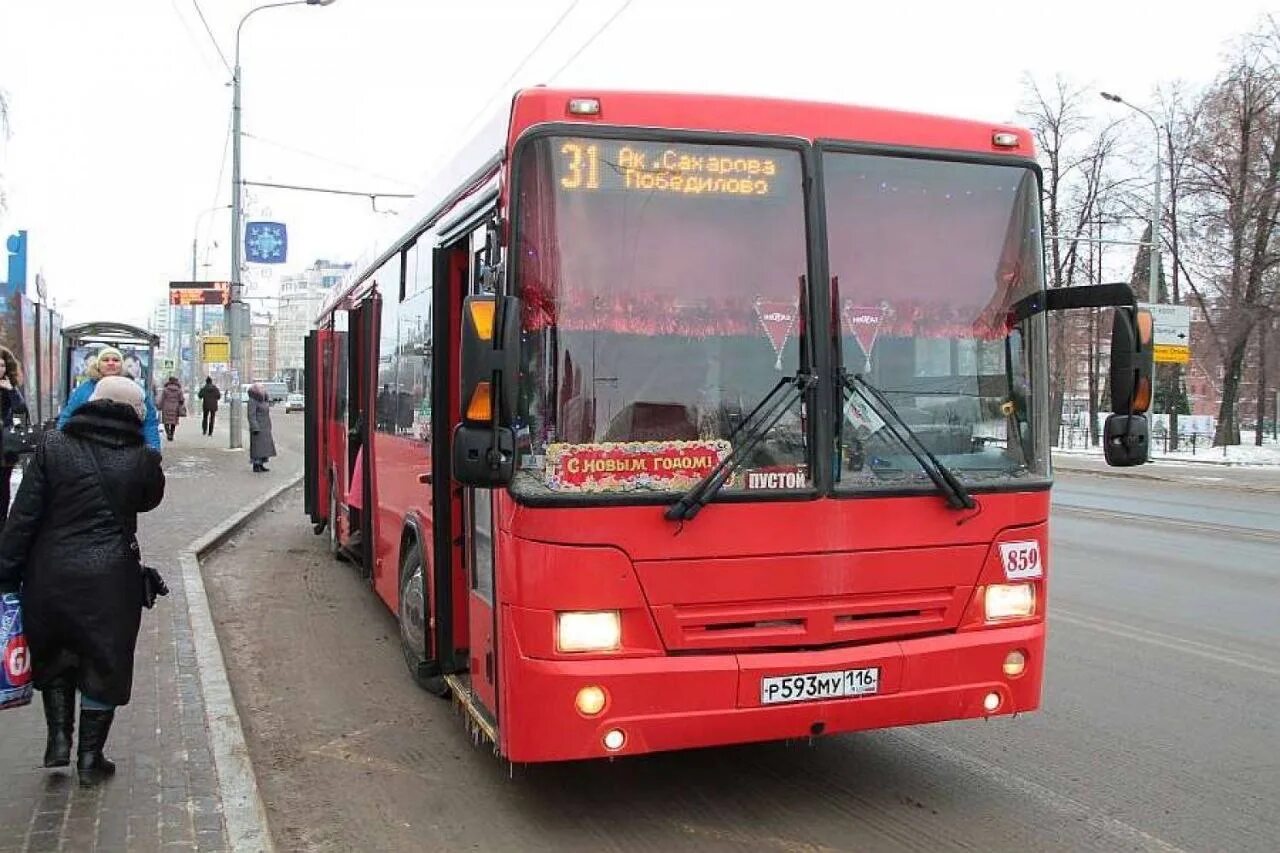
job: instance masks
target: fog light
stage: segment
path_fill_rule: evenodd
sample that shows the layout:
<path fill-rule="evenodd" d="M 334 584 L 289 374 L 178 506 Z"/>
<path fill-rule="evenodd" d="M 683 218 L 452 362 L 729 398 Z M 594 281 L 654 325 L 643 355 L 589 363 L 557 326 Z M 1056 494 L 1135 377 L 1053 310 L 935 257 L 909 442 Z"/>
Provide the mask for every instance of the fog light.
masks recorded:
<path fill-rule="evenodd" d="M 1003 664 L 1003 671 L 1006 676 L 1011 677 L 1018 677 L 1024 672 L 1026 664 L 1026 657 L 1024 652 L 1020 650 L 1015 650 L 1008 653 Z"/>
<path fill-rule="evenodd" d="M 989 713 L 993 713 L 998 710 L 1001 704 L 1001 699 L 998 693 L 993 692 L 988 694 L 984 697 L 983 704 L 984 709 Z"/>
<path fill-rule="evenodd" d="M 606 692 L 599 686 L 588 686 L 579 690 L 576 697 L 575 705 L 580 714 L 587 716 L 595 716 L 603 710 L 606 702 Z"/>
<path fill-rule="evenodd" d="M 618 729 L 614 729 L 607 732 L 603 738 L 603 742 L 606 749 L 610 751 L 616 751 L 621 749 L 625 743 L 625 735 L 623 731 Z"/>

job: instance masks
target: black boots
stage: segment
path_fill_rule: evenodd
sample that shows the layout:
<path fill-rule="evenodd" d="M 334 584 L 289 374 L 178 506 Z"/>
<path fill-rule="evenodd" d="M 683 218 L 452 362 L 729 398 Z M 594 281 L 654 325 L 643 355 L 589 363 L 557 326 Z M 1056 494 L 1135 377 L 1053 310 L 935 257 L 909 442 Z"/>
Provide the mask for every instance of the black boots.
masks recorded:
<path fill-rule="evenodd" d="M 69 765 L 74 725 L 75 703 L 75 685 L 68 681 L 61 681 L 51 684 L 41 692 L 48 732 L 46 749 L 43 763 L 43 767 L 64 767 Z"/>
<path fill-rule="evenodd" d="M 41 692 L 48 731 L 43 767 L 64 767 L 69 765 L 76 703 L 76 685 L 69 678 L 51 684 Z M 77 754 L 77 770 L 81 786 L 93 785 L 115 772 L 115 764 L 103 756 L 103 747 L 107 739 L 114 717 L 114 710 L 93 710 L 81 708 L 80 713 L 80 733 Z"/>
<path fill-rule="evenodd" d="M 77 754 L 77 769 L 80 786 L 92 786 L 115 773 L 115 764 L 104 757 L 102 750 L 108 736 L 114 717 L 114 710 L 90 710 L 82 708 L 80 712 L 80 733 Z"/>

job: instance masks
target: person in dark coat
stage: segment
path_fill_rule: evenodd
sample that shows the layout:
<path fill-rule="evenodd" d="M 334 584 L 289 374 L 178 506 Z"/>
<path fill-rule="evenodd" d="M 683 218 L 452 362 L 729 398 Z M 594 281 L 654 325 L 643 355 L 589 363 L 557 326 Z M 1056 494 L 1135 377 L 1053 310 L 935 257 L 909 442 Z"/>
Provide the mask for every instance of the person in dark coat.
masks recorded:
<path fill-rule="evenodd" d="M 28 407 L 19 389 L 23 381 L 21 366 L 11 351 L 0 345 L 0 424 L 5 428 L 13 428 L 16 417 L 25 417 L 28 413 Z M 11 478 L 16 459 L 5 458 L 0 453 L 0 529 L 7 517 L 10 501 Z"/>
<path fill-rule="evenodd" d="M 167 439 L 173 442 L 176 429 L 180 419 L 186 415 L 185 406 L 185 395 L 180 382 L 175 376 L 170 376 L 161 391 L 158 404 Z"/>
<path fill-rule="evenodd" d="M 57 767 L 69 765 L 76 691 L 81 694 L 77 771 L 82 785 L 91 785 L 114 772 L 115 767 L 102 753 L 117 708 L 130 702 L 136 641 L 140 623 L 144 586 L 136 543 L 137 514 L 157 507 L 163 498 L 165 482 L 159 453 L 144 445 L 140 427 L 145 413 L 143 390 L 125 377 L 107 377 L 98 382 L 90 401 L 79 408 L 61 431 L 46 431 L 29 463 L 0 543 L 0 592 L 20 591 L 34 685 L 41 692 L 48 729 L 44 766 Z"/>
<path fill-rule="evenodd" d="M 254 472 L 265 472 L 269 470 L 265 464 L 268 459 L 277 455 L 272 433 L 269 397 L 263 386 L 256 382 L 249 388 L 248 395 L 247 417 L 250 431 L 249 453 Z"/>
<path fill-rule="evenodd" d="M 198 392 L 202 405 L 202 434 L 208 436 L 212 435 L 220 400 L 222 393 L 213 382 L 212 377 L 207 377 L 205 383 Z"/>

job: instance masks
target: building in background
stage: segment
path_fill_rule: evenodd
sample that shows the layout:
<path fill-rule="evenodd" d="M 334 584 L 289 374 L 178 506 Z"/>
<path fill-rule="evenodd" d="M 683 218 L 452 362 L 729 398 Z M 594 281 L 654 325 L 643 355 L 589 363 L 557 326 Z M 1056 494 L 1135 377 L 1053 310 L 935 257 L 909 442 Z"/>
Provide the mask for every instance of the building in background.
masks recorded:
<path fill-rule="evenodd" d="M 278 339 L 276 317 L 271 312 L 256 312 L 252 313 L 250 344 L 247 362 L 250 366 L 250 375 L 244 378 L 244 382 L 274 381 L 278 376 Z"/>
<path fill-rule="evenodd" d="M 294 390 L 302 387 L 305 336 L 314 326 L 314 321 L 330 292 L 340 283 L 351 268 L 351 263 L 340 264 L 321 259 L 300 273 L 283 277 L 280 283 L 276 337 L 277 365 L 275 378 L 283 379 Z"/>
<path fill-rule="evenodd" d="M 188 385 L 197 380 L 202 380 L 200 374 L 203 369 L 199 359 L 199 338 L 204 334 L 222 334 L 225 324 L 223 308 L 216 306 L 171 306 L 167 299 L 157 302 L 153 308 L 148 329 L 159 336 L 161 340 L 157 353 L 160 358 L 167 360 L 184 384 Z"/>

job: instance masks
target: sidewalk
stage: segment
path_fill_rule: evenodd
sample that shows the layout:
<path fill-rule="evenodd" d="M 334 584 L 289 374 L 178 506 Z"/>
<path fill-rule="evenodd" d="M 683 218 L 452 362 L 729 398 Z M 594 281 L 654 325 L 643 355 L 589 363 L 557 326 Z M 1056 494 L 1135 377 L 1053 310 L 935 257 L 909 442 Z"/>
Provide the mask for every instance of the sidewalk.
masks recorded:
<path fill-rule="evenodd" d="M 270 474 L 252 474 L 245 451 L 229 452 L 225 409 L 214 437 L 200 436 L 198 419 L 184 418 L 174 442 L 165 442 L 166 498 L 159 509 L 140 517 L 140 539 L 147 562 L 161 570 L 172 593 L 144 614 L 137 649 L 132 703 L 118 711 L 107 752 L 118 764 L 117 776 L 95 789 L 79 789 L 72 769 L 48 770 L 39 767 L 46 732 L 39 697 L 29 707 L 0 713 L 0 851 L 92 851 L 229 850 L 221 794 L 214 765 L 179 554 L 199 537 L 260 496 L 292 478 L 301 467 L 301 415 L 286 416 L 278 408 L 272 412 L 279 455 L 271 464 Z"/>
<path fill-rule="evenodd" d="M 1094 476 L 1149 480 L 1180 484 L 1226 488 L 1240 491 L 1264 493 L 1280 493 L 1280 466 L 1251 466 L 1158 458 L 1144 465 L 1126 468 L 1114 468 L 1107 465 L 1101 455 L 1055 451 L 1052 459 L 1055 472 L 1059 474 L 1080 474 Z"/>

